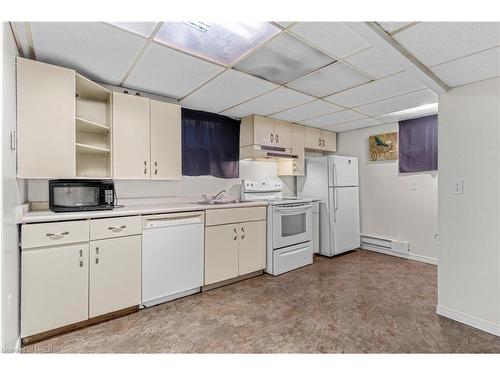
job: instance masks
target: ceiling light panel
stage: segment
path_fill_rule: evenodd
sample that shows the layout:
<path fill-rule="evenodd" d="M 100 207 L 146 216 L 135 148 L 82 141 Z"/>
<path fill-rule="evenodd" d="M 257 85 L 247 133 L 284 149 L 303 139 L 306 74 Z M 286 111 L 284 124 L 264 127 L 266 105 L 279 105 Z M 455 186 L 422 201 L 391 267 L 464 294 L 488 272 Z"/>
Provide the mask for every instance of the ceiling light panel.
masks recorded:
<path fill-rule="evenodd" d="M 157 26 L 158 22 L 110 22 L 108 23 L 117 27 L 140 35 L 145 37 L 149 37 L 152 33 L 155 27 Z"/>
<path fill-rule="evenodd" d="M 429 104 L 417 107 L 395 112 L 382 115 L 376 117 L 379 119 L 386 122 L 394 122 L 409 119 L 416 118 L 429 115 L 438 114 L 438 103 L 432 103 L 434 104 Z"/>
<path fill-rule="evenodd" d="M 364 118 L 361 119 L 344 123 L 327 127 L 326 129 L 337 132 L 341 132 L 359 129 L 383 124 L 383 122 L 377 119 L 373 118 Z"/>
<path fill-rule="evenodd" d="M 113 84 L 119 84 L 125 75 L 145 43 L 145 39 L 141 37 L 100 22 L 33 22 L 31 25 L 34 47 L 37 58 L 40 61 L 74 69 L 92 79 Z"/>
<path fill-rule="evenodd" d="M 318 71 L 314 72 L 287 85 L 287 86 L 317 97 L 321 97 L 353 87 L 370 81 L 371 79 L 342 63 L 338 62 L 326 67 Z"/>
<path fill-rule="evenodd" d="M 139 90 L 157 94 L 174 98 L 182 98 L 225 69 L 222 67 L 171 49 L 155 43 L 152 43 L 138 62 L 124 83 L 125 86 Z"/>
<path fill-rule="evenodd" d="M 500 76 L 500 47 L 498 47 L 462 58 L 432 67 L 431 70 L 434 73 L 449 86 L 453 87 L 491 78 Z"/>
<path fill-rule="evenodd" d="M 403 72 L 353 88 L 324 98 L 326 100 L 339 105 L 350 108 L 392 97 L 404 94 L 426 88 L 424 84 L 414 78 L 408 72 Z"/>
<path fill-rule="evenodd" d="M 500 22 L 422 22 L 399 33 L 394 36 L 397 41 L 402 45 L 420 61 L 428 67 L 478 52 L 482 50 L 500 45 Z"/>
<path fill-rule="evenodd" d="M 308 119 L 343 110 L 344 108 L 327 102 L 322 100 L 317 100 L 312 102 L 301 105 L 275 114 L 271 116 L 271 117 L 287 121 L 297 122 Z"/>
<path fill-rule="evenodd" d="M 301 22 L 291 27 L 291 31 L 329 53 L 338 58 L 344 58 L 369 47 L 369 43 L 355 33 L 347 26 L 350 23 L 334 22 Z"/>
<path fill-rule="evenodd" d="M 379 79 L 392 74 L 403 71 L 404 69 L 396 65 L 380 51 L 374 47 L 358 53 L 344 60 L 345 61 L 362 71 L 375 78 Z"/>
<path fill-rule="evenodd" d="M 241 104 L 223 112 L 223 114 L 236 117 L 243 117 L 252 114 L 264 115 L 265 116 L 312 101 L 316 98 L 310 96 L 284 87 L 281 87 L 277 89 Z"/>
<path fill-rule="evenodd" d="M 250 75 L 236 71 L 232 69 L 225 72 L 180 101 L 181 105 L 213 112 L 219 112 L 278 87 L 277 85 Z"/>
<path fill-rule="evenodd" d="M 391 33 L 404 27 L 408 25 L 413 22 L 377 22 L 377 24 L 381 26 L 383 29 L 389 33 Z"/>
<path fill-rule="evenodd" d="M 368 117 L 364 115 L 348 109 L 342 111 L 308 120 L 302 121 L 301 120 L 301 124 L 322 128 L 331 126 L 337 124 L 356 120 Z"/>
<path fill-rule="evenodd" d="M 357 107 L 355 110 L 370 116 L 375 116 L 392 112 L 399 111 L 424 105 L 435 103 L 437 104 L 438 98 L 436 93 L 429 89 L 425 89 L 393 98 Z"/>
<path fill-rule="evenodd" d="M 187 22 L 165 22 L 155 37 L 156 41 L 227 66 L 231 65 L 253 49 L 281 31 L 279 28 L 267 22 L 248 22 L 244 23 L 232 22 L 226 22 L 218 23 L 214 22 L 192 21 Z"/>
<path fill-rule="evenodd" d="M 261 48 L 247 57 L 234 67 L 238 70 L 269 80 L 278 84 L 284 84 L 303 76 L 311 72 L 335 61 L 334 59 L 300 41 L 291 35 L 286 34 L 282 34 L 277 37 Z"/>

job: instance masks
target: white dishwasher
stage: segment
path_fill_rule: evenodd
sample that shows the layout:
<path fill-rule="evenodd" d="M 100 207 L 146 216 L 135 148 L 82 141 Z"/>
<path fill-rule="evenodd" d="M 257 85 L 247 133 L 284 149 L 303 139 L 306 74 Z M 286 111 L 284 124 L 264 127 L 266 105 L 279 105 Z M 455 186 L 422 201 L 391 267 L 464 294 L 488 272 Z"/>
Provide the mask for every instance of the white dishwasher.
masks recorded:
<path fill-rule="evenodd" d="M 143 216 L 142 249 L 142 305 L 148 307 L 198 292 L 203 284 L 204 252 L 204 212 L 185 212 L 183 213 Z"/>

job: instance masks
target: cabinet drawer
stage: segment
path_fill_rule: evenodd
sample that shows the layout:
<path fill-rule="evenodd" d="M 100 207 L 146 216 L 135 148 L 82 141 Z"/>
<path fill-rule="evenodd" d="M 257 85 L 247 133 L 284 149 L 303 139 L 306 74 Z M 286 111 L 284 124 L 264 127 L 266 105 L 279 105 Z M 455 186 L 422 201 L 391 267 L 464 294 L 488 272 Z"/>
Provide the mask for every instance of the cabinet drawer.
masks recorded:
<path fill-rule="evenodd" d="M 141 216 L 131 216 L 129 217 L 123 217 L 102 219 L 90 220 L 90 239 L 93 240 L 134 235 L 141 234 Z"/>
<path fill-rule="evenodd" d="M 206 210 L 206 226 L 218 225 L 222 224 L 235 223 L 250 221 L 266 220 L 266 214 L 267 208 L 264 206 L 260 207 L 248 207 L 238 208 L 218 209 Z"/>
<path fill-rule="evenodd" d="M 87 219 L 83 221 L 69 221 L 48 223 L 32 224 L 26 224 L 22 225 L 22 248 L 40 247 L 58 245 L 71 243 L 84 242 L 89 240 L 89 223 Z"/>

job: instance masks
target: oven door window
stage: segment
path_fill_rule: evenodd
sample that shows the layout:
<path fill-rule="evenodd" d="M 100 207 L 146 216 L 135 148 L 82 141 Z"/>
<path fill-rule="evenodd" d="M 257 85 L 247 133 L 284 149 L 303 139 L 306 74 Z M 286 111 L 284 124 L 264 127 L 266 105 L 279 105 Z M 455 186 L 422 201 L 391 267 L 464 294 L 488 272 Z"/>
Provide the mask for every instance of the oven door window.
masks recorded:
<path fill-rule="evenodd" d="M 303 213 L 288 215 L 281 215 L 281 233 L 282 237 L 287 237 L 299 235 L 304 233 L 307 231 L 306 218 L 306 214 L 304 211 Z"/>
<path fill-rule="evenodd" d="M 77 187 L 54 187 L 53 194 L 53 201 L 54 205 L 62 207 L 98 206 L 99 200 L 98 194 L 99 188 L 96 186 L 79 186 Z"/>

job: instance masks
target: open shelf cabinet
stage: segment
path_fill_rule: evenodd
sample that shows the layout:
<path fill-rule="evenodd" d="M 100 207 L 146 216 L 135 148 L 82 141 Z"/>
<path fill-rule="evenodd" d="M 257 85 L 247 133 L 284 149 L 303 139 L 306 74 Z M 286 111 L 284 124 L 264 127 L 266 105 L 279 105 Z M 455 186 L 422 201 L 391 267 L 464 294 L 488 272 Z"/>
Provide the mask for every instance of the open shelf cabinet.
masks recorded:
<path fill-rule="evenodd" d="M 112 178 L 111 141 L 111 115 L 111 102 L 112 98 L 111 91 L 103 87 L 81 75 L 76 72 L 76 85 L 75 89 L 76 103 L 76 116 L 75 120 L 76 128 L 76 137 L 75 141 L 76 153 L 76 176 L 82 178 Z"/>

